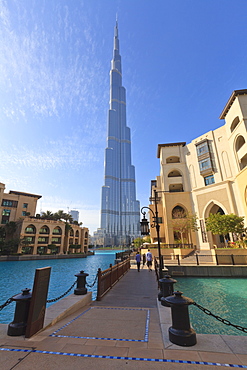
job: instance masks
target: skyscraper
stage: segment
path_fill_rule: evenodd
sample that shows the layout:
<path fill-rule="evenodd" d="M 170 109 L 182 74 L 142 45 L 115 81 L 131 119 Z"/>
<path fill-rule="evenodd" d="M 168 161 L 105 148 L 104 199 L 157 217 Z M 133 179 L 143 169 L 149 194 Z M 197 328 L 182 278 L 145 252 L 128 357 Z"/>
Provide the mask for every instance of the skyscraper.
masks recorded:
<path fill-rule="evenodd" d="M 131 140 L 130 129 L 126 124 L 126 94 L 125 89 L 122 85 L 122 80 L 121 57 L 119 53 L 118 24 L 117 21 L 114 31 L 114 43 L 113 58 L 111 62 L 110 79 L 110 106 L 108 116 L 108 126 L 107 147 L 105 150 L 105 169 L 104 185 L 102 189 L 101 218 L 101 229 L 104 234 L 104 245 L 118 245 L 130 243 L 130 239 L 139 235 L 140 207 L 139 201 L 136 200 L 135 169 L 131 162 Z"/>

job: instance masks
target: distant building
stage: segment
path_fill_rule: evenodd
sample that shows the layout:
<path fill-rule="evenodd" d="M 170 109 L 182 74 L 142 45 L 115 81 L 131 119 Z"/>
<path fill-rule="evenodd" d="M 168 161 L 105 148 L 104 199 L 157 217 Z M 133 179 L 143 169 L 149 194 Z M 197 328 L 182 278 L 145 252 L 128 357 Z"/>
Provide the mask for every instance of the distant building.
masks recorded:
<path fill-rule="evenodd" d="M 33 194 L 15 191 L 11 191 L 8 193 L 4 193 L 5 185 L 0 182 L 0 209 L 1 221 L 0 226 L 4 227 L 10 221 L 16 222 L 17 228 L 15 236 L 25 241 L 21 246 L 19 244 L 18 253 L 38 254 L 51 253 L 56 253 L 60 254 L 77 251 L 87 253 L 88 249 L 88 241 L 89 237 L 88 228 L 83 227 L 73 224 L 66 224 L 65 222 L 45 219 L 41 218 L 39 214 L 35 216 L 36 212 L 37 201 L 42 196 Z"/>
<path fill-rule="evenodd" d="M 197 214 L 199 221 L 199 230 L 195 232 L 188 232 L 183 234 L 184 242 L 191 243 L 204 250 L 213 248 L 213 245 L 223 246 L 223 237 L 206 231 L 205 219 L 212 213 L 233 214 L 245 217 L 245 223 L 247 227 L 247 95 L 247 89 L 234 91 L 220 116 L 225 122 L 223 126 L 201 135 L 188 144 L 186 142 L 158 144 L 158 157 L 160 161 L 160 175 L 151 182 L 151 200 L 154 195 L 154 190 L 158 191 L 158 211 L 160 218 L 160 230 L 161 242 L 168 244 L 181 243 L 180 236 L 174 229 L 174 219 L 178 212 L 184 211 L 188 214 Z M 153 243 L 157 240 L 155 229 L 150 229 Z M 230 235 L 230 239 L 234 240 L 234 235 Z M 154 207 L 153 201 L 150 207 Z"/>
<path fill-rule="evenodd" d="M 130 129 L 126 124 L 126 93 L 125 89 L 122 85 L 122 76 L 121 57 L 119 52 L 118 25 L 116 21 L 114 37 L 114 43 L 113 58 L 111 63 L 110 80 L 110 107 L 108 115 L 108 126 L 107 147 L 105 150 L 105 168 L 104 185 L 102 189 L 101 220 L 101 227 L 103 238 L 103 245 L 128 245 L 131 239 L 140 235 L 139 227 L 140 217 L 140 205 L 136 198 L 135 168 L 131 163 L 131 140 Z"/>
<path fill-rule="evenodd" d="M 70 212 L 69 210 L 69 214 L 73 217 L 73 220 L 79 222 L 79 211 L 75 210 L 71 210 Z"/>
<path fill-rule="evenodd" d="M 1 224 L 5 224 L 11 221 L 15 221 L 28 215 L 34 216 L 36 211 L 37 202 L 42 196 L 29 193 L 20 192 L 11 190 L 8 194 L 4 193 L 5 188 L 5 184 L 0 183 L 0 213 L 1 217 L 0 222 Z"/>

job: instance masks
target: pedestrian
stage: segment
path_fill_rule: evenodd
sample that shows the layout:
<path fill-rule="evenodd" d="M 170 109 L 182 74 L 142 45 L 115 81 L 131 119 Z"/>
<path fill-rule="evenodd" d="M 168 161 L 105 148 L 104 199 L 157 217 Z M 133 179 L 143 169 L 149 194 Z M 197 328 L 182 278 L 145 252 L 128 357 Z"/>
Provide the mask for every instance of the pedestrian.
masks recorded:
<path fill-rule="evenodd" d="M 149 268 L 149 271 L 152 271 L 152 259 L 153 261 L 152 252 L 151 254 L 150 249 L 148 249 L 148 252 L 146 254 L 147 267 Z"/>
<path fill-rule="evenodd" d="M 139 250 L 136 255 L 136 260 L 138 272 L 140 272 L 141 257 L 140 252 L 139 254 Z"/>
<path fill-rule="evenodd" d="M 143 261 L 142 259 L 143 262 L 143 264 L 142 268 L 145 266 L 146 262 L 146 254 L 144 253 L 142 257 L 143 257 Z"/>

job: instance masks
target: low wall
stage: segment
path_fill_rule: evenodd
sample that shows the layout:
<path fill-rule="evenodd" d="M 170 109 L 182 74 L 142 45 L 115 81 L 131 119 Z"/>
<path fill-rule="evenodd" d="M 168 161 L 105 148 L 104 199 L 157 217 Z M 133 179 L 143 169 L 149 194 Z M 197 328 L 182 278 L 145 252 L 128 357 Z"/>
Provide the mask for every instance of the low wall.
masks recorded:
<path fill-rule="evenodd" d="M 93 253 L 89 253 L 87 254 L 70 254 L 44 255 L 28 255 L 4 256 L 0 256 L 0 262 L 13 261 L 21 261 L 38 260 L 42 260 L 61 259 L 82 258 L 85 258 L 90 255 L 93 255 Z"/>
<path fill-rule="evenodd" d="M 174 255 L 178 255 L 182 257 L 180 258 L 183 258 L 189 254 L 194 251 L 194 249 L 188 248 L 161 248 L 161 255 L 165 256 L 167 260 L 168 259 L 170 258 L 172 259 Z M 158 252 L 158 248 L 156 247 L 151 247 L 150 250 L 153 255 L 153 256 L 158 257 L 159 253 Z M 141 249 L 141 254 L 147 253 L 148 249 L 144 248 Z"/>
<path fill-rule="evenodd" d="M 238 255 L 245 256 L 243 255 L 247 256 L 247 249 L 240 248 L 236 248 L 228 249 L 226 248 L 218 249 L 219 248 L 215 249 L 215 253 L 218 255 Z"/>
<path fill-rule="evenodd" d="M 72 294 L 66 297 L 55 303 L 47 308 L 46 309 L 45 317 L 44 326 L 41 330 L 42 331 L 51 326 L 52 326 L 61 320 L 82 308 L 87 305 L 89 305 L 92 301 L 92 292 L 89 292 L 85 295 L 78 295 Z"/>
<path fill-rule="evenodd" d="M 247 266 L 211 266 L 181 266 L 183 265 L 177 266 L 169 266 L 169 265 L 165 267 L 169 270 L 168 271 L 169 275 L 174 276 L 200 277 L 247 277 Z"/>

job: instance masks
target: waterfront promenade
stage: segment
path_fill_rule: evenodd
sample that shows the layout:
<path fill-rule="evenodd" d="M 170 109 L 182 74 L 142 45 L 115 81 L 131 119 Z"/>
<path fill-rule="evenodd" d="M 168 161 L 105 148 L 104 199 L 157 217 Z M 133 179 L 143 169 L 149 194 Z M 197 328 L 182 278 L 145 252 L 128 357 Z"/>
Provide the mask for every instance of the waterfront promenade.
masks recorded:
<path fill-rule="evenodd" d="M 204 370 L 230 367 L 241 368 L 247 368 L 247 337 L 241 336 L 211 335 L 197 335 L 197 344 L 192 347 L 182 347 L 172 344 L 168 339 L 168 329 L 171 324 L 170 308 L 162 307 L 157 300 L 158 289 L 154 271 L 150 272 L 145 268 L 138 273 L 135 264 L 106 295 L 100 302 L 88 300 L 86 305 L 29 339 L 22 337 L 7 337 L 7 325 L 0 325 L 0 370 L 67 369 L 167 369 L 188 369 Z M 52 312 L 53 317 L 59 316 L 68 304 L 73 304 L 82 297 L 72 295 L 50 307 L 47 312 Z M 46 324 L 50 320 L 46 318 Z"/>

